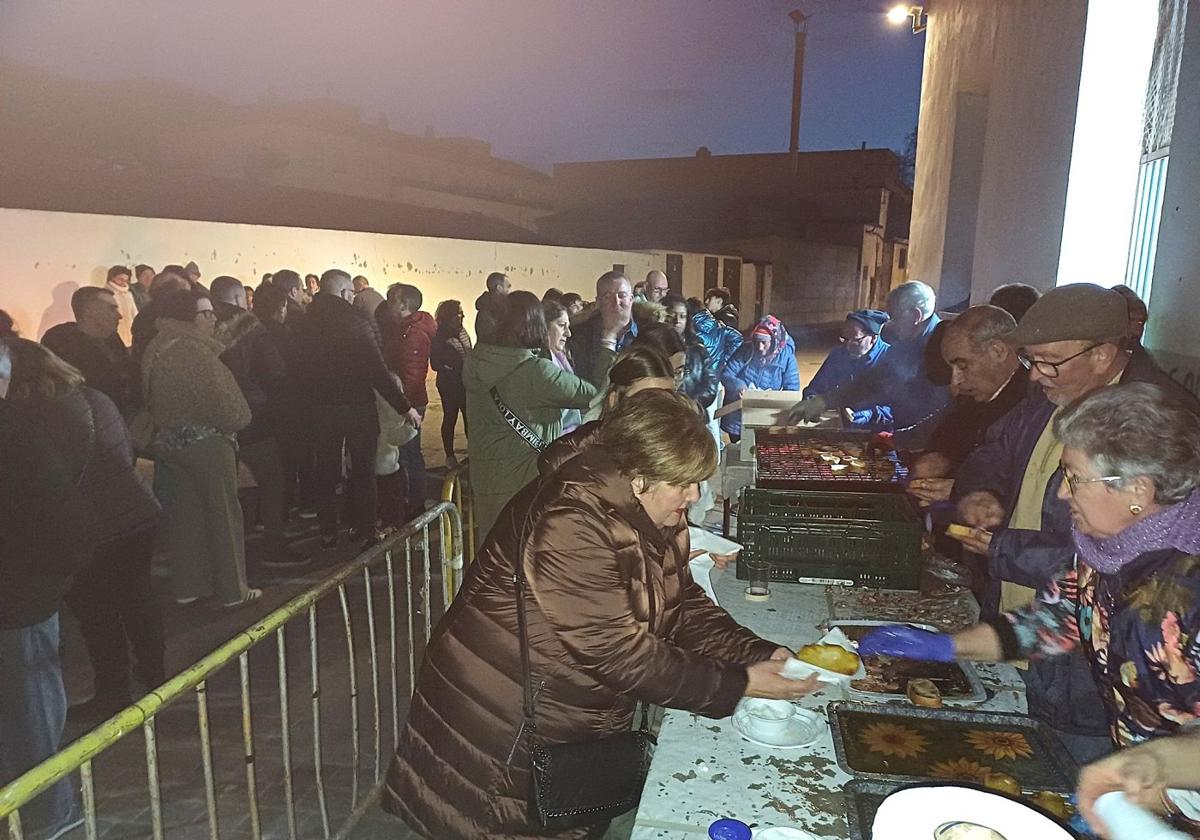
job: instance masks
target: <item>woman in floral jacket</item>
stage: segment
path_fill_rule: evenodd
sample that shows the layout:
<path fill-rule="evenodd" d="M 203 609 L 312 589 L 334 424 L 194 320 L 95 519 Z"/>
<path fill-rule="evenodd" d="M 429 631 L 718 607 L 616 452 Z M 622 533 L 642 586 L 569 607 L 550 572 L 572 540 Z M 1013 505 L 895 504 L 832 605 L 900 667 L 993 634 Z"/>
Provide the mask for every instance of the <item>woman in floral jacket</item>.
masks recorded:
<path fill-rule="evenodd" d="M 1062 496 L 1070 504 L 1077 553 L 1074 563 L 1046 587 L 1029 607 L 949 636 L 898 626 L 879 629 L 862 640 L 859 652 L 940 661 L 956 659 L 995 660 L 1059 655 L 1082 645 L 1107 710 L 1113 743 L 1117 748 L 1171 734 L 1200 718 L 1200 496 L 1200 419 L 1186 407 L 1171 400 L 1160 386 L 1141 383 L 1106 387 L 1079 400 L 1055 420 L 1055 432 L 1064 445 Z"/>

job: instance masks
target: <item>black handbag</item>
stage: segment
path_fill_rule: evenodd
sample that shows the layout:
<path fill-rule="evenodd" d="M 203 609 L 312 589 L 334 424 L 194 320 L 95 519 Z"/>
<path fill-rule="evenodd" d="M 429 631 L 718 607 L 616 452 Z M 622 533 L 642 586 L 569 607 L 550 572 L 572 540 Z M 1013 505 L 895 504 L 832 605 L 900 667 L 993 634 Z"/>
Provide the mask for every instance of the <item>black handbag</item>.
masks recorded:
<path fill-rule="evenodd" d="M 643 703 L 641 725 L 635 730 L 593 740 L 558 744 L 540 744 L 536 741 L 534 695 L 531 684 L 530 659 L 525 603 L 525 578 L 519 557 L 514 580 L 516 594 L 523 687 L 523 718 L 521 730 L 528 740 L 531 778 L 530 804 L 531 816 L 540 827 L 552 830 L 571 829 L 608 821 L 636 807 L 641 797 L 656 740 L 648 729 L 648 709 Z M 651 597 L 651 626 L 654 618 L 654 603 Z"/>

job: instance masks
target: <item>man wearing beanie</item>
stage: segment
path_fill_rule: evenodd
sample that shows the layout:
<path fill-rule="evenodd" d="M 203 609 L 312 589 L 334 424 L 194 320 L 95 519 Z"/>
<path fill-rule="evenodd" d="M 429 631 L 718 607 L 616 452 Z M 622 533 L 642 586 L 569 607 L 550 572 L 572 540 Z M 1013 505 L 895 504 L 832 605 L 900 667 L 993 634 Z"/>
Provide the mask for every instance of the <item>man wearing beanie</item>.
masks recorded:
<path fill-rule="evenodd" d="M 847 314 L 839 335 L 840 346 L 834 347 L 803 392 L 803 397 L 825 396 L 851 382 L 862 373 L 878 365 L 888 353 L 890 345 L 879 335 L 888 318 L 887 313 L 878 310 L 864 309 Z M 855 425 L 887 425 L 892 421 L 890 406 L 878 406 L 867 400 L 847 407 L 852 411 L 851 422 Z"/>
<path fill-rule="evenodd" d="M 1021 363 L 1029 369 L 1031 393 L 989 430 L 986 442 L 965 460 L 956 477 L 952 498 L 957 505 L 958 520 L 974 529 L 962 542 L 967 549 L 985 556 L 990 587 L 980 608 L 983 620 L 1029 603 L 1035 589 L 1045 584 L 1074 557 L 1069 503 L 1058 496 L 1063 477 L 1059 464 L 1063 446 L 1053 435 L 1053 419 L 1060 410 L 1088 393 L 1111 384 L 1142 382 L 1156 383 L 1200 413 L 1200 402 L 1157 367 L 1147 353 L 1132 354 L 1123 348 L 1128 326 L 1127 304 L 1118 293 L 1092 284 L 1074 284 L 1050 290 L 1029 309 L 1005 341 L 1018 350 Z M 1106 717 L 1085 659 L 1077 652 L 1068 656 L 1037 660 L 1024 672 L 1031 714 L 1051 724 L 1080 762 L 1088 760 L 1097 748 L 1108 748 Z"/>

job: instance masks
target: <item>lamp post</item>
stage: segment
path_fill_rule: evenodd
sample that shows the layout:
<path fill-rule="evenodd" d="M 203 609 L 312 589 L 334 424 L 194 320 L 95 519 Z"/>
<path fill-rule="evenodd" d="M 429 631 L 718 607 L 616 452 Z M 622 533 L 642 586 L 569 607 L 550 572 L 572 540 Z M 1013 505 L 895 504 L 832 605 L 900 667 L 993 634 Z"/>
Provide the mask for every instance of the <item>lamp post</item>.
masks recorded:
<path fill-rule="evenodd" d="M 788 15 L 795 24 L 795 44 L 791 119 L 789 151 L 791 158 L 792 175 L 798 174 L 799 133 L 802 98 L 807 16 L 799 10 L 794 10 Z"/>

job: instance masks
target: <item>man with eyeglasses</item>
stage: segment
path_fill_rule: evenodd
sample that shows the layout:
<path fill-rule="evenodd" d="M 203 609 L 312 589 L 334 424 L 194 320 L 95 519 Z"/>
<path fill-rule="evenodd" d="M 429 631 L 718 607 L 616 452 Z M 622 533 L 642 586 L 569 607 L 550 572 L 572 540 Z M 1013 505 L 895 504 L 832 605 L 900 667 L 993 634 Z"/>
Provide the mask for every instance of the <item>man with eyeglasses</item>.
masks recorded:
<path fill-rule="evenodd" d="M 889 319 L 885 336 L 892 346 L 885 361 L 845 385 L 823 395 L 810 396 L 793 406 L 786 414 L 783 422 L 811 421 L 819 419 L 828 408 L 843 409 L 865 404 L 889 406 L 897 445 L 907 449 L 923 449 L 951 401 L 948 388 L 933 381 L 926 368 L 926 348 L 940 319 L 936 312 L 936 297 L 933 289 L 923 282 L 913 280 L 903 283 L 890 292 L 887 303 Z"/>
<path fill-rule="evenodd" d="M 1050 580 L 1074 555 L 1069 507 L 1057 494 L 1063 477 L 1059 465 L 1063 445 L 1053 435 L 1053 419 L 1059 411 L 1085 395 L 1107 385 L 1139 381 L 1159 384 L 1200 412 L 1200 402 L 1157 367 L 1147 354 L 1133 355 L 1122 347 L 1129 326 L 1125 300 L 1117 293 L 1092 284 L 1074 284 L 1050 290 L 1031 307 L 1006 339 L 1028 371 L 1033 392 L 989 430 L 986 441 L 966 459 L 956 475 L 953 497 L 960 521 L 973 529 L 961 541 L 967 549 L 986 557 L 989 586 L 980 608 L 984 620 L 1029 603 L 1035 589 Z M 1024 674 L 1031 713 L 1056 728 L 1078 760 L 1087 760 L 1089 751 L 1107 746 L 1105 717 L 1087 664 L 1078 654 L 1033 662 Z"/>
<path fill-rule="evenodd" d="M 569 344 L 576 371 L 585 379 L 600 389 L 606 388 L 608 372 L 618 352 L 628 346 L 638 334 L 638 326 L 632 315 L 634 297 L 630 280 L 620 271 L 609 271 L 601 275 L 596 282 L 596 306 L 591 316 L 585 315 L 576 323 L 572 323 Z"/>
<path fill-rule="evenodd" d="M 879 334 L 888 320 L 887 312 L 865 309 L 849 313 L 841 326 L 838 337 L 839 345 L 833 348 L 803 392 L 803 397 L 824 396 L 851 383 L 858 376 L 880 364 L 886 357 L 891 347 Z M 890 425 L 892 419 L 890 406 L 874 404 L 870 399 L 848 407 L 851 423 L 858 426 L 879 425 Z"/>

